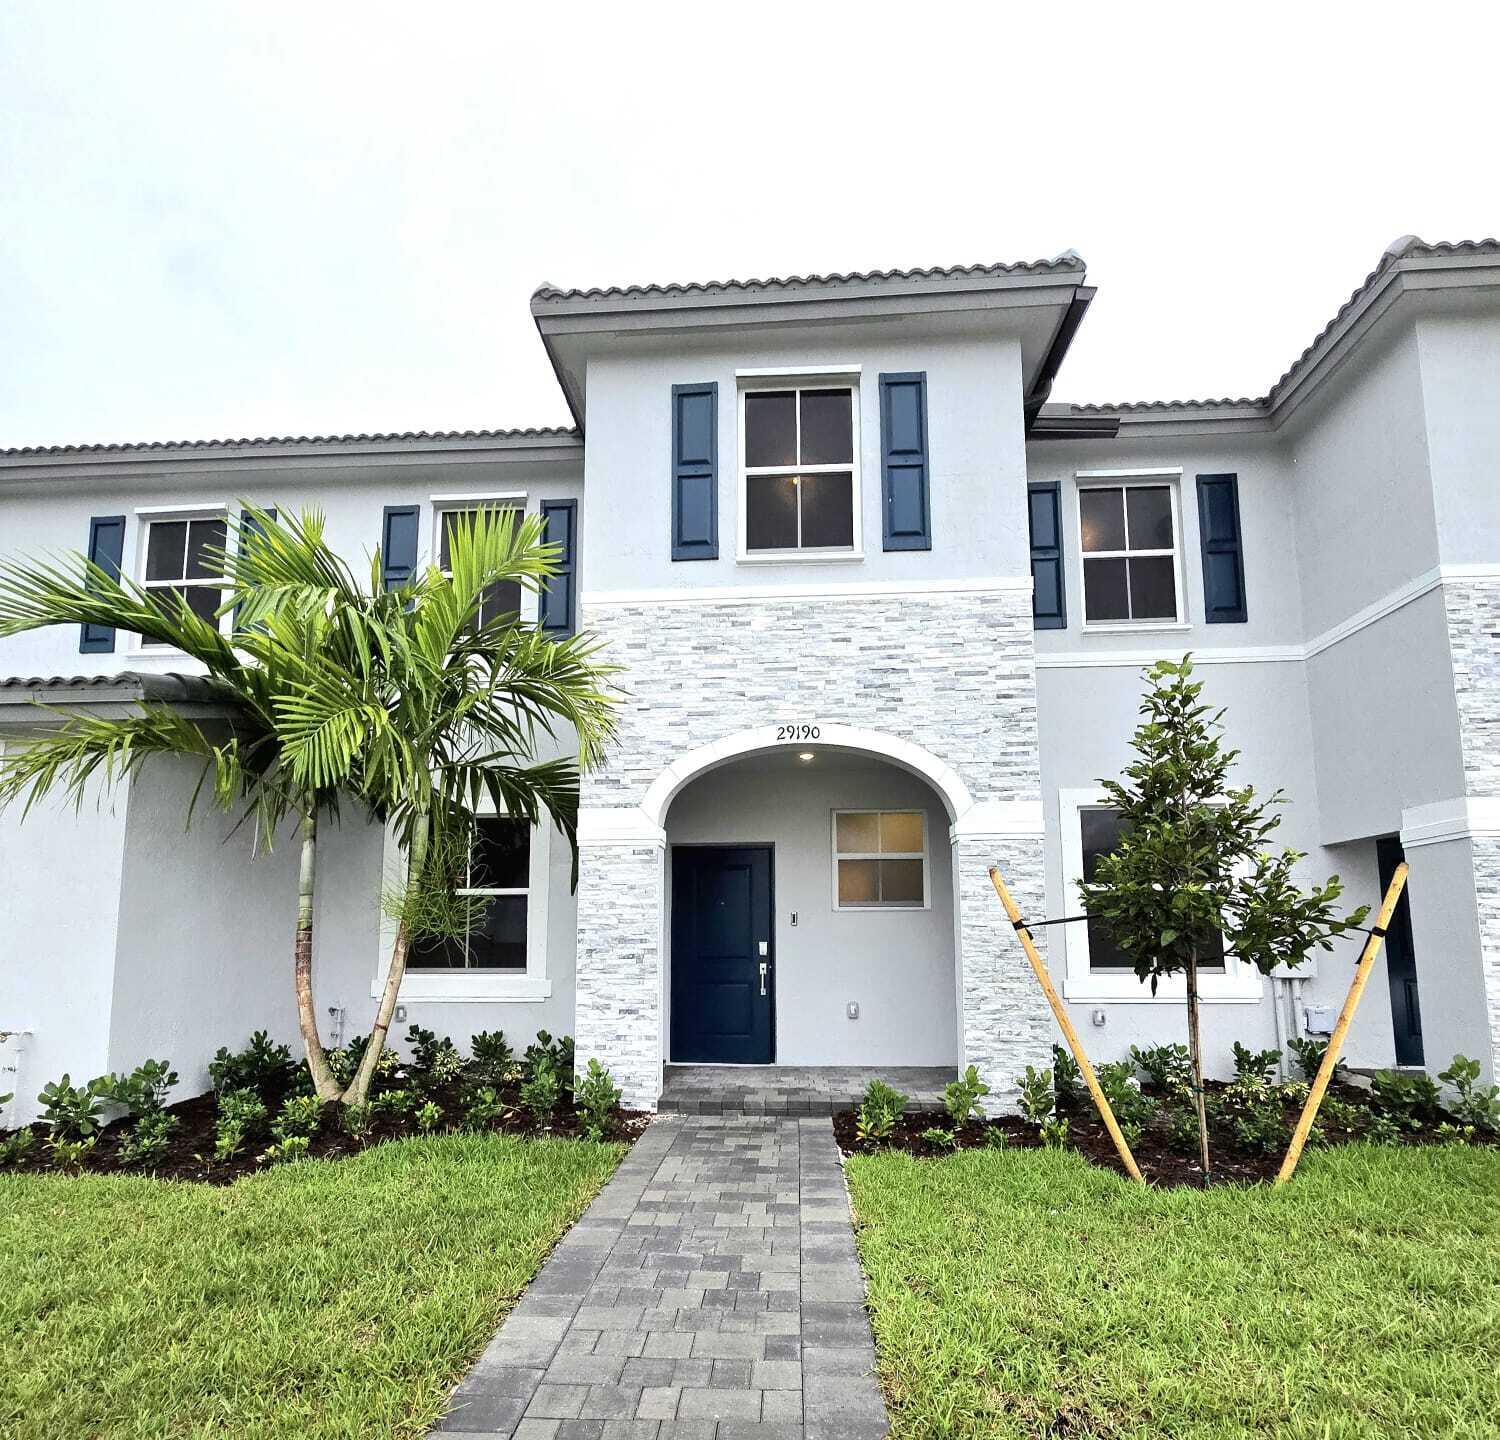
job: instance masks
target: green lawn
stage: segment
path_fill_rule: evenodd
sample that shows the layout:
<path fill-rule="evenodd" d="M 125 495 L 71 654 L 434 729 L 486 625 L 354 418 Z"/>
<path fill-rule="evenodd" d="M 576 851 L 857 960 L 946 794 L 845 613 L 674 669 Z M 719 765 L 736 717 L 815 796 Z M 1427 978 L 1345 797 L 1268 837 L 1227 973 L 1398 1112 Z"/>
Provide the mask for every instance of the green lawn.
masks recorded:
<path fill-rule="evenodd" d="M 848 1170 L 871 1292 L 881 1371 L 899 1440 L 941 1436 L 1212 1437 L 1494 1437 L 1500 1434 L 1500 1151 L 1454 1146 L 1418 1149 L 1353 1145 L 1310 1155 L 1288 1188 L 1143 1190 L 1068 1153 L 970 1151 L 935 1162 L 894 1153 L 850 1159 Z"/>
<path fill-rule="evenodd" d="M 415 1437 L 440 1413 L 446 1390 L 474 1358 L 548 1250 L 617 1166 L 623 1147 L 484 1135 L 413 1140 L 377 1146 L 350 1160 L 285 1165 L 224 1188 L 109 1177 L 0 1176 L 0 1434 L 11 1440 L 231 1436 L 238 1440 Z"/>

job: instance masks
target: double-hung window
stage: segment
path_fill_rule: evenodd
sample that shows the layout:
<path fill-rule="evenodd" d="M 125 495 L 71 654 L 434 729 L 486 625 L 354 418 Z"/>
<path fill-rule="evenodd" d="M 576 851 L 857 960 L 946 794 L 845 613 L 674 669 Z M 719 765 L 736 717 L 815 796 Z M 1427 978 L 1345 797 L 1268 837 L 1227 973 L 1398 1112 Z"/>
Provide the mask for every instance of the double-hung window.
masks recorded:
<path fill-rule="evenodd" d="M 835 876 L 834 897 L 835 909 L 922 909 L 928 903 L 926 821 L 923 811 L 834 811 L 833 839 Z"/>
<path fill-rule="evenodd" d="M 1186 981 L 1180 973 L 1160 979 L 1154 993 L 1149 983 L 1138 980 L 1128 959 L 1100 920 L 1063 925 L 1049 933 L 1049 944 L 1059 947 L 1065 959 L 1064 995 L 1075 1002 L 1112 1001 L 1147 1004 L 1183 1002 Z M 1115 851 L 1126 831 L 1121 815 L 1098 789 L 1065 789 L 1059 791 L 1059 828 L 1063 897 L 1060 903 L 1063 913 L 1078 914 L 1083 909 L 1077 881 L 1096 878 L 1099 860 Z M 1259 1003 L 1264 983 L 1258 970 L 1227 952 L 1220 936 L 1205 955 L 1200 956 L 1201 990 L 1204 1000 L 1225 1003 Z"/>
<path fill-rule="evenodd" d="M 450 553 L 454 532 L 460 523 L 473 524 L 481 510 L 509 512 L 516 527 L 522 523 L 523 512 L 519 505 L 496 504 L 479 507 L 473 506 L 439 510 L 439 567 L 446 573 L 450 572 Z M 491 585 L 485 589 L 476 620 L 476 627 L 481 628 L 502 614 L 519 615 L 522 603 L 522 588 L 519 581 L 506 580 Z"/>
<path fill-rule="evenodd" d="M 471 846 L 454 892 L 461 898 L 474 902 L 470 933 L 461 936 L 422 937 L 413 944 L 408 964 L 414 969 L 424 971 L 481 971 L 523 975 L 527 968 L 527 935 L 530 882 L 531 827 L 521 820 L 493 816 L 476 819 Z"/>
<path fill-rule="evenodd" d="M 161 604 L 174 605 L 173 595 L 182 597 L 195 614 L 211 624 L 220 625 L 215 613 L 225 601 L 220 579 L 221 566 L 212 558 L 215 552 L 223 552 L 226 539 L 226 519 L 221 513 L 181 518 L 153 518 L 146 520 L 142 585 L 158 596 Z M 167 648 L 160 642 L 142 639 L 143 648 Z"/>
<path fill-rule="evenodd" d="M 748 389 L 741 391 L 742 509 L 743 552 L 747 557 L 856 554 L 859 546 L 858 405 L 854 386 L 811 385 L 771 389 Z"/>
<path fill-rule="evenodd" d="M 1176 485 L 1162 479 L 1118 484 L 1079 484 L 1078 497 L 1085 623 L 1089 625 L 1172 623 L 1182 619 L 1180 597 L 1180 551 Z"/>

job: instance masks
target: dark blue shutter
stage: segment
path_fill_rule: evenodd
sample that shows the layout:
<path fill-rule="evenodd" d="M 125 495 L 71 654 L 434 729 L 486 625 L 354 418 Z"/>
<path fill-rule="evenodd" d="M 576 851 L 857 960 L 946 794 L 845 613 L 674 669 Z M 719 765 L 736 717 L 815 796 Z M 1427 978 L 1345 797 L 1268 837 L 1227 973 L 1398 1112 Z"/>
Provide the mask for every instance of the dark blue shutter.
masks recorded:
<path fill-rule="evenodd" d="M 419 507 L 414 505 L 401 506 L 388 506 L 384 509 L 381 552 L 383 585 L 387 590 L 407 584 L 416 574 L 419 519 Z"/>
<path fill-rule="evenodd" d="M 1237 479 L 1236 474 L 1213 474 L 1197 476 L 1206 623 L 1240 623 L 1247 621 L 1247 613 Z"/>
<path fill-rule="evenodd" d="M 126 518 L 122 515 L 91 518 L 87 558 L 117 581 L 121 572 Z M 83 624 L 81 628 L 79 649 L 81 653 L 109 653 L 115 650 L 115 632 L 113 628 L 95 624 Z"/>
<path fill-rule="evenodd" d="M 1060 517 L 1060 486 L 1056 483 L 1030 485 L 1028 490 L 1030 553 L 1033 584 L 1033 616 L 1035 629 L 1061 629 L 1066 627 L 1065 580 Z"/>
<path fill-rule="evenodd" d="M 929 462 L 925 372 L 881 374 L 879 380 L 882 450 L 883 512 L 883 549 L 888 550 L 930 550 Z"/>
<path fill-rule="evenodd" d="M 540 597 L 540 625 L 544 632 L 561 636 L 574 634 L 576 627 L 576 536 L 577 502 L 573 500 L 543 501 L 540 506 L 544 542 L 560 546 L 557 574 L 543 581 Z"/>
<path fill-rule="evenodd" d="M 718 558 L 717 451 L 717 382 L 672 386 L 672 560 L 710 560 Z"/>

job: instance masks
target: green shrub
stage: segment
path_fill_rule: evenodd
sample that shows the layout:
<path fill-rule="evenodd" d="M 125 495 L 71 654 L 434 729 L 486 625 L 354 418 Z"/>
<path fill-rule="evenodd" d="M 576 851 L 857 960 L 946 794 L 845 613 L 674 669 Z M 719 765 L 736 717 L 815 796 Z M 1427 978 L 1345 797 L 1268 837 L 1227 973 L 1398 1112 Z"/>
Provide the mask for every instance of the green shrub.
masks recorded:
<path fill-rule="evenodd" d="M 1049 1069 L 1039 1070 L 1029 1064 L 1024 1074 L 1018 1081 L 1022 1114 L 1029 1123 L 1040 1128 L 1045 1126 L 1054 1113 L 1056 1106 L 1056 1098 L 1054 1090 L 1053 1071 Z"/>
<path fill-rule="evenodd" d="M 285 1100 L 272 1126 L 272 1135 L 279 1143 L 290 1137 L 310 1139 L 316 1133 L 321 1120 L 323 1103 L 317 1096 L 292 1096 Z"/>
<path fill-rule="evenodd" d="M 992 1149 L 1005 1149 L 1010 1145 L 1009 1137 L 1005 1130 L 998 1126 L 993 1125 L 986 1128 L 984 1139 L 985 1147 Z"/>
<path fill-rule="evenodd" d="M 1068 1117 L 1053 1114 L 1042 1122 L 1039 1133 L 1044 1146 L 1053 1149 L 1062 1149 L 1067 1145 L 1070 1127 Z"/>
<path fill-rule="evenodd" d="M 1291 1037 L 1287 1045 L 1303 1078 L 1310 1082 L 1315 1079 L 1327 1050 L 1328 1040 L 1308 1037 Z M 1338 1082 L 1346 1078 L 1347 1073 L 1345 1063 L 1340 1059 L 1335 1066 L 1330 1082 Z"/>
<path fill-rule="evenodd" d="M 298 1083 L 299 1076 L 306 1074 L 305 1067 L 296 1062 L 288 1045 L 272 1043 L 264 1030 L 254 1032 L 245 1048 L 234 1053 L 221 1046 L 208 1066 L 213 1089 L 220 1094 L 233 1090 L 250 1089 L 256 1093 L 268 1107 L 278 1104 L 284 1095 Z"/>
<path fill-rule="evenodd" d="M 439 1128 L 443 1121 L 443 1114 L 441 1109 L 434 1101 L 428 1100 L 421 1105 L 415 1112 L 415 1120 L 419 1130 L 426 1134 L 430 1134 Z"/>
<path fill-rule="evenodd" d="M 574 1083 L 575 1053 L 575 1043 L 573 1037 L 565 1035 L 556 1040 L 545 1030 L 538 1030 L 535 1042 L 525 1049 L 522 1067 L 523 1075 L 528 1077 L 540 1066 L 547 1066 L 552 1070 L 561 1088 L 571 1091 Z"/>
<path fill-rule="evenodd" d="M 1460 1126 L 1491 1133 L 1500 1132 L 1500 1086 L 1492 1085 L 1480 1087 L 1478 1083 L 1481 1072 L 1480 1062 L 1456 1053 L 1447 1069 L 1439 1073 L 1438 1079 L 1456 1090 L 1456 1098 L 1448 1107 Z"/>
<path fill-rule="evenodd" d="M 979 1101 L 990 1092 L 990 1087 L 981 1080 L 975 1066 L 969 1065 L 963 1075 L 945 1087 L 944 1096 L 945 1107 L 954 1128 L 960 1128 L 979 1113 Z"/>
<path fill-rule="evenodd" d="M 69 1139 L 54 1133 L 47 1143 L 50 1152 L 59 1168 L 69 1172 L 79 1170 L 97 1143 L 97 1133 L 81 1139 Z"/>
<path fill-rule="evenodd" d="M 887 1139 L 893 1131 L 896 1122 L 905 1111 L 909 1097 L 881 1081 L 873 1079 L 868 1086 L 857 1114 L 856 1131 L 860 1140 L 875 1141 Z"/>
<path fill-rule="evenodd" d="M 591 1056 L 584 1077 L 576 1086 L 575 1104 L 585 1136 L 593 1140 L 603 1140 L 610 1129 L 622 1098 L 622 1092 L 614 1083 L 609 1071 Z"/>
<path fill-rule="evenodd" d="M 544 1127 L 550 1122 L 561 1096 L 562 1086 L 558 1073 L 549 1063 L 537 1062 L 520 1087 L 520 1097 L 522 1104 L 531 1115 L 538 1129 Z"/>
<path fill-rule="evenodd" d="M 472 1068 L 482 1078 L 492 1084 L 502 1084 L 509 1078 L 515 1064 L 513 1051 L 501 1030 L 477 1032 L 471 1039 L 470 1046 Z"/>
<path fill-rule="evenodd" d="M 247 1140 L 260 1134 L 264 1129 L 267 1118 L 267 1107 L 253 1088 L 241 1088 L 223 1092 L 219 1095 L 217 1116 L 215 1124 L 215 1158 L 222 1162 L 238 1154 Z"/>
<path fill-rule="evenodd" d="M 1135 1074 L 1135 1063 L 1129 1060 L 1121 1060 L 1099 1066 L 1096 1071 L 1096 1077 L 1114 1115 L 1121 1132 L 1128 1143 L 1133 1144 L 1138 1141 L 1147 1123 L 1154 1117 L 1157 1107 L 1154 1101 L 1143 1093 Z"/>
<path fill-rule="evenodd" d="M 936 1149 L 953 1151 L 957 1146 L 957 1137 L 951 1130 L 936 1126 L 922 1130 L 922 1139 Z"/>
<path fill-rule="evenodd" d="M 263 1154 L 262 1158 L 269 1163 L 297 1162 L 306 1159 L 310 1152 L 311 1137 L 303 1134 L 286 1134 L 276 1139 Z"/>
<path fill-rule="evenodd" d="M 125 1106 L 131 1116 L 137 1120 L 165 1109 L 167 1093 L 177 1085 L 179 1077 L 166 1061 L 148 1059 L 129 1074 L 110 1074 L 95 1083 L 97 1093 L 105 1100 Z"/>
<path fill-rule="evenodd" d="M 403 1119 L 409 1115 L 416 1103 L 416 1097 L 412 1091 L 402 1088 L 386 1089 L 372 1096 L 370 1103 L 375 1114 L 386 1114 L 398 1119 Z"/>
<path fill-rule="evenodd" d="M 1166 1136 L 1168 1146 L 1182 1153 L 1195 1154 L 1199 1147 L 1199 1133 L 1196 1111 L 1193 1105 L 1184 1101 L 1174 1102 L 1165 1112 Z"/>
<path fill-rule="evenodd" d="M 1394 1070 L 1381 1070 L 1372 1077 L 1372 1092 L 1381 1112 L 1399 1130 L 1414 1132 L 1421 1129 L 1424 1120 L 1433 1117 L 1440 1107 L 1440 1092 L 1432 1080 L 1424 1074 L 1406 1073 Z"/>
<path fill-rule="evenodd" d="M 1085 1091 L 1081 1070 L 1066 1047 L 1054 1044 L 1052 1048 L 1053 1062 L 1052 1073 L 1054 1094 L 1058 1105 L 1073 1104 L 1081 1100 Z"/>
<path fill-rule="evenodd" d="M 98 1132 L 103 1111 L 103 1100 L 98 1088 L 103 1078 L 94 1080 L 83 1086 L 73 1087 L 69 1074 L 65 1073 L 59 1081 L 48 1083 L 38 1095 L 43 1118 L 53 1139 L 68 1140 L 84 1139 Z"/>
<path fill-rule="evenodd" d="M 358 1035 L 346 1046 L 326 1052 L 330 1069 L 339 1084 L 346 1087 L 350 1084 L 362 1063 L 370 1042 L 370 1036 Z M 400 1066 L 400 1057 L 395 1051 L 383 1045 L 372 1078 L 372 1090 L 377 1081 L 389 1079 Z"/>
<path fill-rule="evenodd" d="M 411 1069 L 419 1084 L 430 1087 L 438 1087 L 448 1084 L 458 1077 L 463 1068 L 463 1059 L 453 1041 L 446 1036 L 439 1038 L 432 1030 L 413 1024 L 408 1029 L 406 1039 L 412 1049 Z"/>
<path fill-rule="evenodd" d="M 469 1095 L 465 1113 L 465 1128 L 475 1132 L 489 1129 L 501 1123 L 508 1112 L 508 1108 L 493 1087 L 485 1086 L 474 1090 Z"/>
<path fill-rule="evenodd" d="M 346 1104 L 341 1107 L 340 1120 L 343 1129 L 350 1138 L 361 1142 L 367 1139 L 371 1132 L 375 1112 L 373 1104 L 368 1102 Z"/>
<path fill-rule="evenodd" d="M 34 1148 L 35 1140 L 34 1132 L 28 1128 L 23 1128 L 0 1140 L 0 1167 L 17 1164 Z"/>
<path fill-rule="evenodd" d="M 1142 1073 L 1167 1096 L 1175 1100 L 1190 1098 L 1192 1091 L 1192 1075 L 1189 1051 L 1184 1044 L 1163 1044 L 1146 1047 L 1131 1047 L 1130 1056 L 1138 1070 Z"/>
<path fill-rule="evenodd" d="M 165 1155 L 172 1137 L 179 1127 L 179 1119 L 159 1108 L 142 1115 L 131 1132 L 121 1142 L 118 1153 L 121 1160 L 128 1164 L 142 1164 L 157 1161 Z"/>
<path fill-rule="evenodd" d="M 1236 1076 L 1253 1078 L 1267 1083 L 1273 1079 L 1282 1056 L 1280 1051 L 1276 1049 L 1253 1051 L 1235 1041 L 1233 1045 L 1233 1054 Z"/>
<path fill-rule="evenodd" d="M 1288 1137 L 1288 1127 L 1279 1093 L 1253 1069 L 1242 1073 L 1209 1101 L 1210 1112 L 1231 1131 L 1240 1146 L 1251 1153 L 1268 1154 L 1282 1147 Z"/>

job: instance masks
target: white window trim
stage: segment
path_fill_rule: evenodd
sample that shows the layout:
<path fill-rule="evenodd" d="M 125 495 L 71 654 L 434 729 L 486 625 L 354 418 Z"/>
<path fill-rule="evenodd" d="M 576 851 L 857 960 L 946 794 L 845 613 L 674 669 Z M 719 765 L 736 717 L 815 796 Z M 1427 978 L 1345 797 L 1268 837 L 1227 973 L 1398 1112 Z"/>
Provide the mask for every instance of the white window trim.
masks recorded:
<path fill-rule="evenodd" d="M 1134 633 L 1188 631 L 1192 626 L 1187 616 L 1183 548 L 1183 530 L 1180 503 L 1181 469 L 1157 471 L 1081 471 L 1075 473 L 1075 535 L 1081 628 L 1084 633 Z M 1090 621 L 1087 611 L 1085 560 L 1135 557 L 1170 556 L 1173 562 L 1176 620 L 1140 620 Z M 1168 489 L 1174 541 L 1172 549 L 1151 549 L 1085 552 L 1083 548 L 1082 495 L 1087 490 L 1125 490 L 1142 486 Z"/>
<path fill-rule="evenodd" d="M 402 980 L 399 1002 L 534 1002 L 549 998 L 553 990 L 547 972 L 548 899 L 554 826 L 545 817 L 532 831 L 529 851 L 526 962 L 525 974 L 476 971 L 435 973 L 408 969 Z M 370 993 L 375 1000 L 383 994 L 397 926 L 382 906 L 379 930 L 379 944 Z M 398 882 L 402 872 L 402 853 L 393 827 L 387 827 L 384 837 L 381 876 L 382 893 Z M 479 813 L 491 816 L 494 812 L 487 807 Z"/>
<path fill-rule="evenodd" d="M 863 561 L 860 376 L 844 369 L 825 372 L 800 371 L 783 377 L 766 376 L 749 384 L 741 376 L 737 396 L 737 561 L 741 564 L 825 564 Z M 772 391 L 847 388 L 851 393 L 852 446 L 850 463 L 795 467 L 798 473 L 851 473 L 852 547 L 841 548 L 749 551 L 747 545 L 748 521 L 748 472 L 746 464 L 746 395 L 760 391 Z M 753 474 L 786 474 L 787 466 L 755 467 Z M 796 412 L 800 438 L 800 404 Z"/>
<path fill-rule="evenodd" d="M 831 811 L 830 833 L 831 853 L 831 901 L 833 910 L 842 914 L 874 914 L 925 911 L 931 908 L 930 843 L 928 816 L 926 810 L 909 807 L 887 806 L 883 807 L 840 807 Z M 920 904 L 911 903 L 844 905 L 839 902 L 838 864 L 841 859 L 912 859 L 921 858 L 923 899 Z M 922 825 L 922 850 L 919 858 L 914 852 L 841 852 L 838 847 L 837 823 L 839 816 L 860 814 L 915 814 L 920 816 Z"/>
<path fill-rule="evenodd" d="M 430 497 L 431 513 L 430 553 L 432 566 L 440 567 L 442 535 L 442 516 L 446 513 L 471 511 L 490 507 L 516 509 L 523 521 L 527 516 L 526 491 L 513 492 L 490 492 L 468 495 L 435 495 Z M 522 623 L 536 624 L 540 617 L 540 599 L 537 591 L 522 584 L 519 619 Z"/>
<path fill-rule="evenodd" d="M 1128 972 L 1092 972 L 1089 967 L 1088 925 L 1077 922 L 1055 928 L 1064 931 L 1065 973 L 1062 992 L 1068 1000 L 1078 1002 L 1110 1001 L 1119 1003 L 1184 1005 L 1186 997 L 1186 978 L 1180 974 L 1162 978 L 1153 997 L 1149 985 Z M 1110 808 L 1106 793 L 1096 788 L 1064 788 L 1059 790 L 1059 830 L 1063 887 L 1062 914 L 1082 913 L 1077 884 L 1082 879 L 1083 865 L 1080 811 L 1091 808 Z M 1223 972 L 1199 972 L 1200 997 L 1205 1003 L 1260 1004 L 1263 992 L 1262 976 L 1256 968 L 1226 953 Z"/>
<path fill-rule="evenodd" d="M 224 591 L 224 587 L 212 587 L 203 582 L 181 580 L 147 581 L 146 574 L 150 530 L 153 524 L 210 519 L 222 516 L 226 522 L 226 542 L 228 538 L 228 527 L 233 519 L 228 501 L 192 503 L 168 506 L 136 507 L 136 558 L 133 573 L 141 587 L 149 590 L 166 588 L 179 584 L 197 584 Z M 141 635 L 131 635 L 127 653 L 146 659 L 183 656 L 184 652 L 175 646 L 147 644 Z M 227 613 L 219 618 L 218 630 L 222 634 L 230 634 L 231 616 Z"/>

